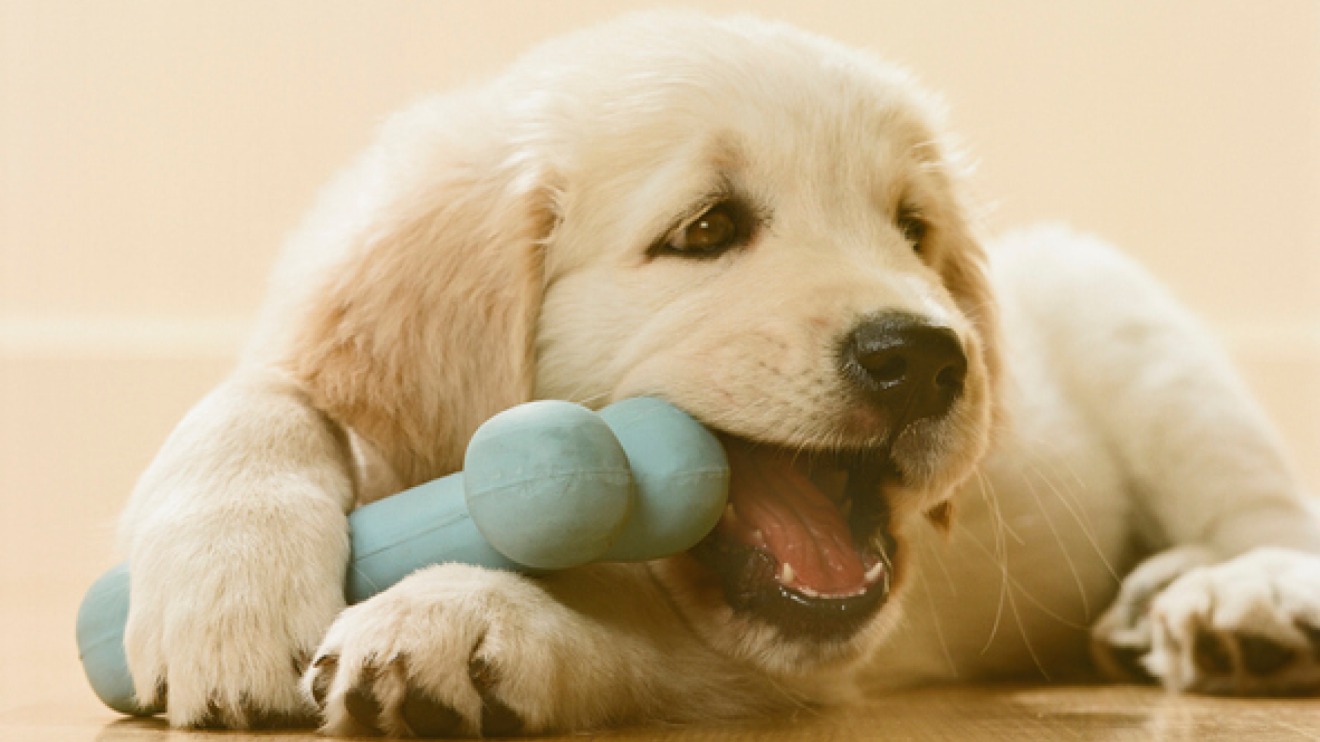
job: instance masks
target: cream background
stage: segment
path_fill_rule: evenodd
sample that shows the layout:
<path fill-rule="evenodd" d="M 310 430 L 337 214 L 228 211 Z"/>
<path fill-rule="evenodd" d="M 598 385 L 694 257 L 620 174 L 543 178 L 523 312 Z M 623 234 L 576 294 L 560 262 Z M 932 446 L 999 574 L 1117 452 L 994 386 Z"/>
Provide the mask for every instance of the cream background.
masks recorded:
<path fill-rule="evenodd" d="M 272 256 L 321 185 L 369 139 L 374 122 L 417 94 L 485 76 L 539 39 L 651 3 L 590 0 L 372 3 L 332 0 L 81 3 L 73 0 L 0 0 L 0 561 L 0 713 L 34 702 L 55 687 L 81 686 L 71 635 L 80 592 L 112 561 L 112 521 L 140 470 L 184 411 L 225 374 L 254 314 Z M 999 228 L 1041 219 L 1065 219 L 1119 243 L 1210 321 L 1277 422 L 1312 487 L 1320 490 L 1320 1 L 1059 0 L 705 3 L 712 10 L 755 9 L 904 61 L 951 102 L 954 124 L 979 160 L 978 190 L 999 205 L 991 223 Z M 85 714 L 100 713 L 84 689 Z"/>

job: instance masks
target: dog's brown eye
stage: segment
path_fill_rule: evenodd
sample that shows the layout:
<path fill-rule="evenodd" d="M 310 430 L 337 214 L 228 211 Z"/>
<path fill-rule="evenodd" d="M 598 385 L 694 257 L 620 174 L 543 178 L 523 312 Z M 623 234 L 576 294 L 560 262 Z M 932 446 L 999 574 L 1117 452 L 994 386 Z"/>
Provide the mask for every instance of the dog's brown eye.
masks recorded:
<path fill-rule="evenodd" d="M 664 242 L 652 248 L 651 255 L 669 255 L 692 258 L 714 258 L 724 253 L 727 249 L 745 244 L 749 241 L 752 228 L 750 214 L 735 201 L 724 201 L 715 205 L 670 235 Z"/>
<path fill-rule="evenodd" d="M 919 212 L 911 207 L 905 206 L 899 212 L 897 221 L 899 229 L 903 231 L 903 238 L 912 244 L 912 250 L 919 253 L 924 246 L 925 239 L 928 229 L 927 224 Z"/>
<path fill-rule="evenodd" d="M 704 213 L 684 229 L 671 241 L 670 246 L 679 251 L 705 252 L 718 251 L 731 246 L 738 236 L 738 226 L 730 204 L 719 204 Z"/>
<path fill-rule="evenodd" d="M 651 246 L 647 252 L 648 258 L 675 257 L 701 260 L 718 258 L 730 249 L 743 247 L 751 244 L 763 218 L 744 202 L 735 198 L 728 198 L 714 204 L 694 218 L 687 219 Z"/>
<path fill-rule="evenodd" d="M 897 220 L 897 225 L 903 233 L 905 239 L 912 245 L 915 252 L 922 253 L 928 230 L 928 225 L 915 209 L 906 207 L 900 210 Z"/>

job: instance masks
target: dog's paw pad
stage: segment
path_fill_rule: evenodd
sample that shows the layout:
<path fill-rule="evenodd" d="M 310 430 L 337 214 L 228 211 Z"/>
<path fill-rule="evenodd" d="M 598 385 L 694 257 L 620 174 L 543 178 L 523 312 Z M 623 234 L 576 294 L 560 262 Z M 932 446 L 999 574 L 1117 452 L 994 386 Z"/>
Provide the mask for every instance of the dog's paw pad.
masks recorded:
<path fill-rule="evenodd" d="M 482 702 L 481 731 L 483 735 L 499 737 L 516 736 L 522 734 L 525 724 L 521 716 L 498 697 L 495 690 L 499 680 L 498 672 L 492 664 L 483 658 L 475 656 L 469 661 L 469 677 Z"/>
<path fill-rule="evenodd" d="M 1197 631 L 1193 644 L 1192 653 L 1193 660 L 1202 672 L 1215 675 L 1230 674 L 1234 671 L 1234 659 L 1232 650 L 1228 643 L 1229 639 L 1202 628 Z"/>
<path fill-rule="evenodd" d="M 206 712 L 190 724 L 189 728 L 201 730 L 221 730 L 230 726 L 225 717 L 226 716 L 220 705 L 213 700 L 208 703 Z"/>
<path fill-rule="evenodd" d="M 404 721 L 414 734 L 423 737 L 446 737 L 467 736 L 471 732 L 462 716 L 450 706 L 432 698 L 427 694 L 412 687 L 407 693 L 401 707 L 401 713 Z M 485 731 L 488 736 L 493 734 L 489 731 Z"/>
<path fill-rule="evenodd" d="M 373 664 L 367 664 L 361 669 L 356 683 L 346 691 L 344 698 L 344 708 L 355 722 L 368 729 L 379 731 L 381 718 L 384 708 L 376 696 L 374 687 L 381 673 L 380 668 Z"/>
<path fill-rule="evenodd" d="M 1258 676 L 1267 676 L 1276 674 L 1296 660 L 1298 655 L 1293 649 L 1282 645 L 1271 638 L 1250 634 L 1242 634 L 1237 637 L 1238 645 L 1244 666 L 1248 673 Z"/>

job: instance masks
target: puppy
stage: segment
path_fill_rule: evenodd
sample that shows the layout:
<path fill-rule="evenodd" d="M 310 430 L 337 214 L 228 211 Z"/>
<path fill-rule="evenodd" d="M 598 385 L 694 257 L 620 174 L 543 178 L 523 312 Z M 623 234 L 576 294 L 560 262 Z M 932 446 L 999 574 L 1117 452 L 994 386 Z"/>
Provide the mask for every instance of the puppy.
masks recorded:
<path fill-rule="evenodd" d="M 241 727 L 318 719 L 330 734 L 505 734 L 745 716 L 922 682 L 1040 673 L 1057 678 L 1086 666 L 1088 650 L 1111 675 L 1153 677 L 1175 689 L 1236 694 L 1306 692 L 1320 681 L 1312 645 L 1320 627 L 1320 526 L 1269 427 L 1206 334 L 1143 273 L 1103 244 L 1056 227 L 1017 233 L 985 251 L 936 102 L 900 70 L 819 37 L 756 20 L 653 13 L 546 44 L 490 84 L 422 101 L 387 122 L 374 146 L 333 185 L 286 253 L 257 334 L 234 374 L 187 415 L 140 481 L 123 520 L 134 594 L 125 642 L 139 700 L 166 700 L 172 725 Z M 368 602 L 344 609 L 347 515 L 356 506 L 458 469 L 470 433 L 493 413 L 535 398 L 560 398 L 597 406 L 634 395 L 662 396 L 719 434 L 732 464 L 731 506 L 715 532 L 690 552 L 648 564 L 592 566 L 536 578 L 454 564 L 424 568 Z"/>

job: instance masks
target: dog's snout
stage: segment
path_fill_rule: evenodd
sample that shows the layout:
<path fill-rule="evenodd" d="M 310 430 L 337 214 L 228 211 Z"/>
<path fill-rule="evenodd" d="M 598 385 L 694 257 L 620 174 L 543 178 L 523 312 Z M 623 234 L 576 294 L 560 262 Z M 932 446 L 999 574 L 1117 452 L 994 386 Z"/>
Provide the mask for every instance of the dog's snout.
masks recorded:
<path fill-rule="evenodd" d="M 853 331 L 847 341 L 844 360 L 857 384 L 862 387 L 877 404 L 887 410 L 902 425 L 919 419 L 943 416 L 962 393 L 967 373 L 967 359 L 957 334 L 950 328 L 931 324 L 917 317 L 904 314 L 886 314 L 866 320 Z"/>

